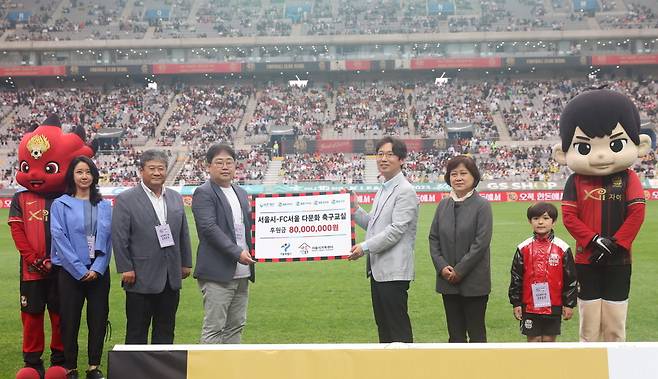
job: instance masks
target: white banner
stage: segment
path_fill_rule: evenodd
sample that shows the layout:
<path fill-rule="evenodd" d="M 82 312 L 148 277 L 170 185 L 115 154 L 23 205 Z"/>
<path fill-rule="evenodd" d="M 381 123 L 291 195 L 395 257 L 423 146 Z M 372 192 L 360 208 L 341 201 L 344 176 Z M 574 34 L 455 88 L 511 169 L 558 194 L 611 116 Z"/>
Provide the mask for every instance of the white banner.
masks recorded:
<path fill-rule="evenodd" d="M 350 193 L 331 193 L 329 194 L 298 194 L 258 196 L 254 198 L 254 256 L 257 261 L 296 261 L 338 259 L 343 259 L 348 256 L 353 243 L 354 229 L 351 214 Z"/>

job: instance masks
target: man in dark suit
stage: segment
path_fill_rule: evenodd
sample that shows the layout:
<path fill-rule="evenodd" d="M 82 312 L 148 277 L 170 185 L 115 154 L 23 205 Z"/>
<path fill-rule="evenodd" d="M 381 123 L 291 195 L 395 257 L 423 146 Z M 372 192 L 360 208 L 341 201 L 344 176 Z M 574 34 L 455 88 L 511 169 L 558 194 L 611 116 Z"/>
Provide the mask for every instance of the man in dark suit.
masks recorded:
<path fill-rule="evenodd" d="M 163 187 L 166 178 L 168 159 L 164 152 L 156 150 L 147 150 L 142 153 L 140 160 L 140 173 L 142 177 L 140 184 L 121 193 L 115 200 L 112 224 L 112 240 L 117 270 L 122 276 L 122 285 L 126 293 L 126 344 L 148 344 L 148 331 L 152 324 L 151 344 L 173 344 L 174 338 L 175 320 L 182 280 L 190 275 L 192 265 L 190 237 L 182 198 L 178 192 Z"/>
<path fill-rule="evenodd" d="M 235 176 L 237 157 L 233 149 L 226 144 L 217 144 L 210 147 L 206 155 L 210 179 L 194 191 L 192 206 L 199 240 L 196 268 L 194 274 L 202 293 L 204 305 L 204 318 L 201 336 L 201 343 L 240 343 L 242 331 L 246 323 L 248 296 L 248 280 L 255 281 L 254 261 L 250 255 L 251 245 L 251 212 L 247 195 L 244 189 L 231 183 Z"/>

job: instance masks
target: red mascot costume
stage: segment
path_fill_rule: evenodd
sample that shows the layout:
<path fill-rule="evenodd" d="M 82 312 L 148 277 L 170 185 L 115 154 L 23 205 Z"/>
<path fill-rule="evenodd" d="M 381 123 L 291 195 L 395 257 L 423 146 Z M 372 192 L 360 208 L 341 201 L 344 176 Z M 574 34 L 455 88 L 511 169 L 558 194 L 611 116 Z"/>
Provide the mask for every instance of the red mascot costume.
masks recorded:
<path fill-rule="evenodd" d="M 85 144 L 85 136 L 83 127 L 78 127 L 75 133 L 63 133 L 59 120 L 54 114 L 48 118 L 43 124 L 24 136 L 19 144 L 18 153 L 19 171 L 16 176 L 17 181 L 26 190 L 17 192 L 12 199 L 9 217 L 9 223 L 13 239 L 20 254 L 20 291 L 21 313 L 23 328 L 23 358 L 26 366 L 18 372 L 16 378 L 54 378 L 61 377 L 61 367 L 57 366 L 64 362 L 63 348 L 59 327 L 60 318 L 58 313 L 59 297 L 57 289 L 57 281 L 51 271 L 49 211 L 52 201 L 61 195 L 65 189 L 65 174 L 72 159 L 81 155 L 92 157 L 94 153 L 91 147 Z M 52 334 L 50 346 L 51 352 L 51 367 L 46 374 L 41 357 L 44 349 L 44 314 L 47 306 L 50 317 Z"/>
<path fill-rule="evenodd" d="M 565 106 L 560 119 L 560 133 L 562 144 L 554 147 L 554 156 L 558 162 L 565 164 L 574 171 L 566 183 L 562 201 L 563 223 L 576 241 L 576 254 L 575 259 L 579 284 L 578 301 L 580 320 L 580 341 L 586 341 L 625 342 L 625 326 L 631 277 L 631 246 L 643 222 L 645 214 L 645 201 L 643 188 L 637 175 L 631 168 L 636 160 L 649 152 L 651 147 L 651 140 L 648 135 L 640 134 L 640 116 L 637 108 L 627 96 L 607 89 L 594 89 L 576 96 Z"/>

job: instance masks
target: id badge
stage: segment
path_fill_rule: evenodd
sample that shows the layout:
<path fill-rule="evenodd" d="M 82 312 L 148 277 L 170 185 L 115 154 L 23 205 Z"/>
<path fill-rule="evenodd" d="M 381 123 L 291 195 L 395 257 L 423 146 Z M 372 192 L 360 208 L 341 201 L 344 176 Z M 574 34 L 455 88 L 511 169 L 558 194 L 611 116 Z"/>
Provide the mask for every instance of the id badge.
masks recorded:
<path fill-rule="evenodd" d="M 95 258 L 95 236 L 91 235 L 93 236 L 87 236 L 87 243 L 89 256 L 91 259 Z"/>
<path fill-rule="evenodd" d="M 171 230 L 168 224 L 156 225 L 155 228 L 158 237 L 159 243 L 161 248 L 165 248 L 167 247 L 174 246 L 175 244 Z"/>
<path fill-rule="evenodd" d="M 541 283 L 534 283 L 531 285 L 533 300 L 533 304 L 535 308 L 550 307 L 551 305 L 549 289 L 549 286 L 547 282 L 543 282 Z"/>
<path fill-rule="evenodd" d="M 244 224 L 240 224 L 236 225 L 235 233 L 236 235 L 236 241 L 239 243 L 244 242 L 242 241 L 246 242 Z"/>

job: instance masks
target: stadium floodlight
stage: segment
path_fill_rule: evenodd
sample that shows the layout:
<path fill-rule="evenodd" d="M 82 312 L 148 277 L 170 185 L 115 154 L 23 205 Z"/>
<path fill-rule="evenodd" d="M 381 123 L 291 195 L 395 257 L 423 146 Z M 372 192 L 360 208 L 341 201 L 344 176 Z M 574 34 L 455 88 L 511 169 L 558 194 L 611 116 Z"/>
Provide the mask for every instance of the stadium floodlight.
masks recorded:
<path fill-rule="evenodd" d="M 296 75 L 295 74 L 296 80 L 289 80 L 289 86 L 292 87 L 304 88 L 307 86 L 308 80 L 302 80 Z"/>
<path fill-rule="evenodd" d="M 449 79 L 450 79 L 449 77 L 445 77 L 445 72 L 443 72 L 441 76 L 442 77 L 435 78 L 435 83 L 437 86 L 441 86 L 448 83 Z"/>

